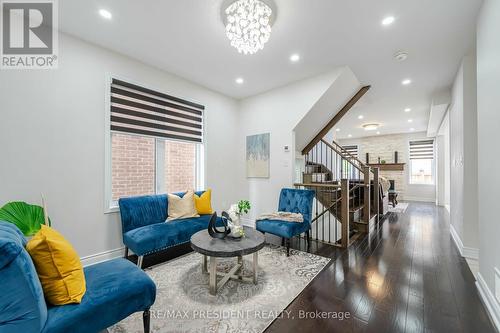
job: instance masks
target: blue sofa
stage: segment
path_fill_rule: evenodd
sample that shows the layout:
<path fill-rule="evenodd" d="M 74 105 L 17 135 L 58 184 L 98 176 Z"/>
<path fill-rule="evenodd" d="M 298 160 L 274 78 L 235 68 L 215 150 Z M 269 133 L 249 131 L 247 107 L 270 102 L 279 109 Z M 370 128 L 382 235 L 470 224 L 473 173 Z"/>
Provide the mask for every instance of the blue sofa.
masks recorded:
<path fill-rule="evenodd" d="M 31 258 L 25 249 L 26 240 L 20 230 L 13 224 L 0 221 L 0 333 L 18 333 L 22 332 L 37 333 L 96 333 L 109 327 L 135 312 L 143 311 L 144 331 L 149 333 L 149 309 L 156 299 L 156 287 L 153 281 L 141 270 L 127 260 L 121 258 L 86 267 L 84 269 L 87 290 L 80 304 L 72 304 L 60 306 L 53 306 L 46 304 L 38 276 Z"/>
<path fill-rule="evenodd" d="M 264 233 L 270 233 L 282 237 L 282 246 L 286 239 L 287 256 L 289 255 L 290 241 L 292 237 L 305 233 L 309 246 L 312 214 L 312 207 L 314 196 L 314 191 L 305 189 L 291 189 L 285 188 L 281 190 L 279 200 L 278 211 L 297 213 L 301 213 L 303 216 L 303 223 L 289 222 L 278 220 L 269 220 L 271 219 L 260 220 L 256 222 L 256 229 Z"/>
<path fill-rule="evenodd" d="M 142 262 L 144 256 L 188 242 L 193 234 L 208 227 L 211 215 L 202 215 L 196 218 L 190 218 L 175 220 L 164 223 L 167 219 L 168 205 L 167 194 L 161 195 L 153 195 L 123 198 L 119 199 L 119 205 L 121 217 L 123 240 L 125 247 L 125 257 L 128 257 L 128 251 L 129 249 L 138 256 L 137 265 L 142 268 Z M 196 194 L 200 196 L 205 192 L 199 190 Z M 182 197 L 185 193 L 175 193 Z M 221 221 L 218 217 L 218 223 L 220 226 Z"/>

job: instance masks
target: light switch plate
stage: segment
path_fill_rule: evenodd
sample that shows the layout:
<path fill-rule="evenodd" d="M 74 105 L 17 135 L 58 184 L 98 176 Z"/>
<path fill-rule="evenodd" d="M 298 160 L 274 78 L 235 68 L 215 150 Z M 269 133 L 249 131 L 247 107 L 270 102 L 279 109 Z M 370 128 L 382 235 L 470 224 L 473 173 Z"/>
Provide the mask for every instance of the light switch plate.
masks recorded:
<path fill-rule="evenodd" d="M 500 303 L 500 270 L 497 268 L 495 268 L 495 295 L 498 302 Z"/>

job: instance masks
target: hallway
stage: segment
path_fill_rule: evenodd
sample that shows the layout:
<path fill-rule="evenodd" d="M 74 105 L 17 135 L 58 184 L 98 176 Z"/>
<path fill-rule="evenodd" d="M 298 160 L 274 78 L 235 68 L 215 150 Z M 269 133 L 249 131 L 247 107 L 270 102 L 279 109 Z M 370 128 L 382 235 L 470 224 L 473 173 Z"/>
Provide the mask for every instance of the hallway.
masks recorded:
<path fill-rule="evenodd" d="M 268 328 L 266 332 L 452 332 L 473 332 L 480 333 L 495 332 L 477 292 L 474 278 L 464 258 L 460 256 L 450 236 L 448 216 L 446 209 L 427 203 L 411 202 L 405 214 L 390 213 L 388 217 L 381 221 L 379 227 L 370 238 L 364 237 L 345 251 L 327 245 L 312 243 L 311 252 L 332 258 L 332 262 L 312 282 L 287 308 L 290 317 L 278 318 Z M 330 319 L 300 319 L 300 311 L 349 312 L 349 319 L 340 320 Z M 291 246 L 305 251 L 305 241 L 296 241 Z M 278 239 L 269 238 L 268 241 L 279 243 Z"/>

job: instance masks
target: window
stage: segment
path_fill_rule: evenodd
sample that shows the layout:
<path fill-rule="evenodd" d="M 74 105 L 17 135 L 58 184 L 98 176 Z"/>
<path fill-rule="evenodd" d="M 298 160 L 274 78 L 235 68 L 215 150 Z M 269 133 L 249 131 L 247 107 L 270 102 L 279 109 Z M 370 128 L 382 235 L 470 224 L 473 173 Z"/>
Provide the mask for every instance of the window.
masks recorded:
<path fill-rule="evenodd" d="M 116 201 L 121 197 L 155 193 L 155 140 L 154 138 L 118 133 L 111 133 L 112 147 L 112 200 Z"/>
<path fill-rule="evenodd" d="M 344 160 L 342 162 L 342 178 L 347 178 L 352 179 L 359 178 L 359 173 L 357 173 L 357 170 L 354 166 L 353 168 L 352 164 L 348 162 L 350 161 Z M 347 146 L 342 146 L 343 150 L 350 154 L 351 156 L 358 157 L 358 145 L 345 145 Z"/>
<path fill-rule="evenodd" d="M 172 192 L 184 191 L 188 189 L 201 189 L 203 185 L 203 106 L 168 95 L 151 90 L 122 81 L 113 78 L 110 93 L 110 140 L 109 151 L 110 159 L 107 186 L 107 197 L 109 201 L 109 207 L 115 207 L 119 198 L 123 197 Z"/>
<path fill-rule="evenodd" d="M 409 141 L 409 148 L 410 163 L 409 167 L 410 179 L 409 178 L 410 184 L 426 184 L 430 185 L 434 184 L 434 140 L 427 140 Z"/>
<path fill-rule="evenodd" d="M 348 146 L 343 146 L 341 147 L 351 155 L 357 158 L 358 156 L 358 145 L 346 145 Z"/>

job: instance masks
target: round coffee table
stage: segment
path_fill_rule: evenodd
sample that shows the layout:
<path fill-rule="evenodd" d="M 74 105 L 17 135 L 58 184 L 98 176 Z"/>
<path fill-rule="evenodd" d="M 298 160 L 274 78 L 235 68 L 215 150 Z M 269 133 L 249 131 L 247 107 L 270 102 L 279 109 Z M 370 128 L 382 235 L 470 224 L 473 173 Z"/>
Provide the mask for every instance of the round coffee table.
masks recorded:
<path fill-rule="evenodd" d="M 257 284 L 258 251 L 264 247 L 265 243 L 264 235 L 260 232 L 252 228 L 244 227 L 245 236 L 239 239 L 227 237 L 223 239 L 212 238 L 205 229 L 196 233 L 191 237 L 191 246 L 193 250 L 203 255 L 202 264 L 202 273 L 209 273 L 209 286 L 210 294 L 215 295 L 217 291 L 230 279 Z M 237 264 L 232 267 L 228 273 L 217 272 L 216 267 L 216 258 L 221 258 L 224 257 L 238 257 Z M 251 277 L 243 276 L 241 272 L 243 265 L 242 256 L 253 254 L 253 271 Z M 210 258 L 209 272 L 207 269 L 207 257 Z M 218 283 L 217 276 L 223 277 Z"/>

